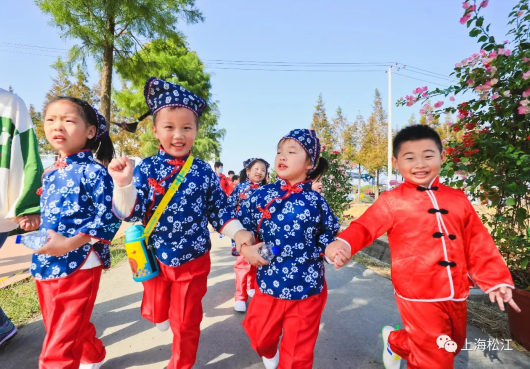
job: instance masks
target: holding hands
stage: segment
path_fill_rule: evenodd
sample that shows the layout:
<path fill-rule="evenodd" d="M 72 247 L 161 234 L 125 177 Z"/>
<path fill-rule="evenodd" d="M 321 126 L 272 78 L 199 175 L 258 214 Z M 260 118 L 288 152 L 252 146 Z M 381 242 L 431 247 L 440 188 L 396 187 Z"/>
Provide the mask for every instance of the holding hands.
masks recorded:
<path fill-rule="evenodd" d="M 244 256 L 247 261 L 254 266 L 260 266 L 269 264 L 269 262 L 264 259 L 260 256 L 258 251 L 260 247 L 262 247 L 265 243 L 261 243 L 254 245 L 256 241 L 254 235 L 250 232 L 245 230 L 241 230 L 234 235 L 234 240 L 236 244 L 236 248 L 237 252 Z"/>
<path fill-rule="evenodd" d="M 350 260 L 352 256 L 351 253 L 350 246 L 344 242 L 340 240 L 336 240 L 328 245 L 326 248 L 325 253 L 328 258 L 333 261 L 336 269 L 339 269 L 347 264 Z"/>
<path fill-rule="evenodd" d="M 24 215 L 16 218 L 16 221 L 23 230 L 27 231 L 31 231 L 36 230 L 40 227 L 41 219 L 40 214 L 32 214 L 30 215 Z"/>
<path fill-rule="evenodd" d="M 132 183 L 134 171 L 134 164 L 128 157 L 124 156 L 115 158 L 111 161 L 108 167 L 108 173 L 113 179 L 116 185 L 120 187 L 125 187 Z"/>

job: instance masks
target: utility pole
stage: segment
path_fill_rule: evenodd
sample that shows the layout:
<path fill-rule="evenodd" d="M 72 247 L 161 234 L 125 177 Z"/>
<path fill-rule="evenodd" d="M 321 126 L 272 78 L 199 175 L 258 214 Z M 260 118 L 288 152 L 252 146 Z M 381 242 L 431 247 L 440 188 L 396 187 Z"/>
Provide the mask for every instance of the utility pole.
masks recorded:
<path fill-rule="evenodd" d="M 391 91 L 392 91 L 391 87 L 392 65 L 388 70 L 388 86 L 389 90 L 388 95 L 388 108 L 389 112 L 388 119 L 388 158 L 387 156 L 388 161 L 387 166 L 388 164 L 388 170 L 387 181 L 388 189 L 390 189 L 390 182 L 392 179 L 392 98 Z"/>

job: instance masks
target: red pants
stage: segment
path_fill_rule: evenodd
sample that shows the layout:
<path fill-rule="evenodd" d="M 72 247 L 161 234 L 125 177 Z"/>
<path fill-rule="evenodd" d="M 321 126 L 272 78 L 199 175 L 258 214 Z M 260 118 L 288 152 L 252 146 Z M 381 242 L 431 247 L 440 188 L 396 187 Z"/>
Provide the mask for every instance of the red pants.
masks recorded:
<path fill-rule="evenodd" d="M 144 318 L 154 323 L 161 323 L 169 319 L 173 335 L 172 356 L 167 368 L 171 369 L 192 368 L 196 360 L 200 334 L 200 325 L 203 317 L 202 300 L 207 290 L 207 279 L 210 269 L 210 253 L 177 267 L 170 267 L 160 263 L 161 272 L 158 276 L 143 283 L 144 291 L 141 309 L 141 313 Z"/>
<path fill-rule="evenodd" d="M 103 361 L 107 353 L 101 341 L 96 336 L 96 330 L 90 319 L 98 290 L 102 271 L 102 266 L 90 269 L 77 271 L 69 276 L 46 281 L 36 281 L 36 285 L 46 333 L 39 361 L 39 369 L 78 369 L 81 363 L 90 364 Z"/>
<path fill-rule="evenodd" d="M 248 301 L 248 290 L 254 289 L 255 271 L 242 255 L 238 255 L 234 269 L 236 276 L 235 282 L 236 290 L 235 297 L 235 301 Z"/>
<path fill-rule="evenodd" d="M 453 368 L 454 358 L 460 351 L 465 343 L 467 322 L 467 310 L 465 301 L 423 302 L 416 302 L 408 301 L 396 296 L 397 305 L 401 315 L 405 328 L 391 333 L 389 337 L 389 343 L 392 350 L 408 362 L 408 368 L 448 369 Z M 437 338 L 441 335 L 448 335 L 457 345 L 456 353 L 449 352 L 437 345 Z"/>
<path fill-rule="evenodd" d="M 327 299 L 327 286 L 321 293 L 303 300 L 283 300 L 264 294 L 258 289 L 250 304 L 243 326 L 249 336 L 252 348 L 261 356 L 271 358 L 275 356 L 281 336 L 283 332 L 280 349 L 280 358 L 279 369 L 293 368 L 298 369 L 311 369 L 313 364 L 313 354 L 319 330 L 321 316 Z"/>

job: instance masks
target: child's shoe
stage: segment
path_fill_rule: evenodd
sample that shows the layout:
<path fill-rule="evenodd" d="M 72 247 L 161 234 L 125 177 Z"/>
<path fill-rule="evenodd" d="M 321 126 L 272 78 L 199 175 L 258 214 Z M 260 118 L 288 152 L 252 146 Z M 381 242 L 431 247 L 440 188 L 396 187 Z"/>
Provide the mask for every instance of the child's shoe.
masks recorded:
<path fill-rule="evenodd" d="M 98 363 L 90 364 L 81 364 L 79 368 L 80 369 L 99 369 L 103 364 L 104 360 Z"/>
<path fill-rule="evenodd" d="M 170 324 L 169 319 L 161 323 L 156 323 L 157 328 L 161 331 L 166 331 L 170 328 Z"/>
<path fill-rule="evenodd" d="M 262 357 L 263 362 L 266 369 L 275 369 L 278 367 L 279 363 L 279 349 L 276 354 L 273 358 L 269 359 L 265 357 Z"/>
<path fill-rule="evenodd" d="M 389 336 L 391 332 L 397 330 L 390 326 L 384 326 L 382 330 L 383 346 L 383 363 L 386 369 L 400 369 L 401 357 L 392 351 L 389 345 L 388 340 Z"/>
<path fill-rule="evenodd" d="M 5 326 L 0 327 L 0 347 L 9 340 L 17 334 L 17 329 L 15 325 L 9 320 L 7 320 L 7 322 L 3 325 Z"/>
<path fill-rule="evenodd" d="M 253 296 L 254 298 L 255 290 L 256 289 L 252 289 L 248 291 L 247 292 L 248 296 L 252 298 Z"/>
<path fill-rule="evenodd" d="M 244 301 L 235 301 L 235 305 L 234 310 L 238 312 L 246 312 L 247 308 L 246 306 L 246 302 Z"/>

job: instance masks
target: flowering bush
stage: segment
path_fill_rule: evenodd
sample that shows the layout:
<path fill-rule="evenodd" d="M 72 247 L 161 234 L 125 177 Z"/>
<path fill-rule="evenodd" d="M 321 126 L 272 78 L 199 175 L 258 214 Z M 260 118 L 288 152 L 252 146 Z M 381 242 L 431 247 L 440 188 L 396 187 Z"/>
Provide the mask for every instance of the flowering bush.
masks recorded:
<path fill-rule="evenodd" d="M 456 106 L 444 106 L 444 100 L 433 105 L 425 104 L 422 109 L 432 120 L 448 112 L 457 114 L 458 120 L 451 126 L 454 134 L 447 142 L 448 158 L 441 173 L 449 179 L 448 184 L 466 190 L 474 197 L 495 210 L 495 215 L 491 217 L 484 216 L 483 220 L 492 230 L 492 234 L 498 246 L 520 287 L 527 287 L 530 283 L 528 272 L 530 259 L 530 114 L 530 18 L 528 0 L 520 0 L 509 15 L 509 25 L 514 26 L 508 33 L 511 41 L 497 42 L 489 32 L 490 26 L 484 27 L 484 18 L 479 12 L 488 5 L 488 1 L 465 0 L 463 4 L 465 10 L 460 22 L 471 29 L 469 36 L 478 38 L 482 50 L 456 64 L 453 73 L 461 82 L 443 90 L 438 88 L 431 91 L 425 88 L 413 90 L 413 95 L 399 100 L 398 105 L 412 105 L 419 101 L 450 96 L 448 105 L 455 100 L 453 94 L 469 93 L 473 98 Z"/>
<path fill-rule="evenodd" d="M 350 178 L 346 172 L 347 168 L 342 159 L 339 151 L 322 150 L 322 156 L 329 162 L 329 169 L 326 175 L 322 179 L 324 196 L 334 213 L 342 222 L 343 218 L 343 213 L 349 203 L 348 197 L 350 188 L 351 187 L 349 182 Z"/>

